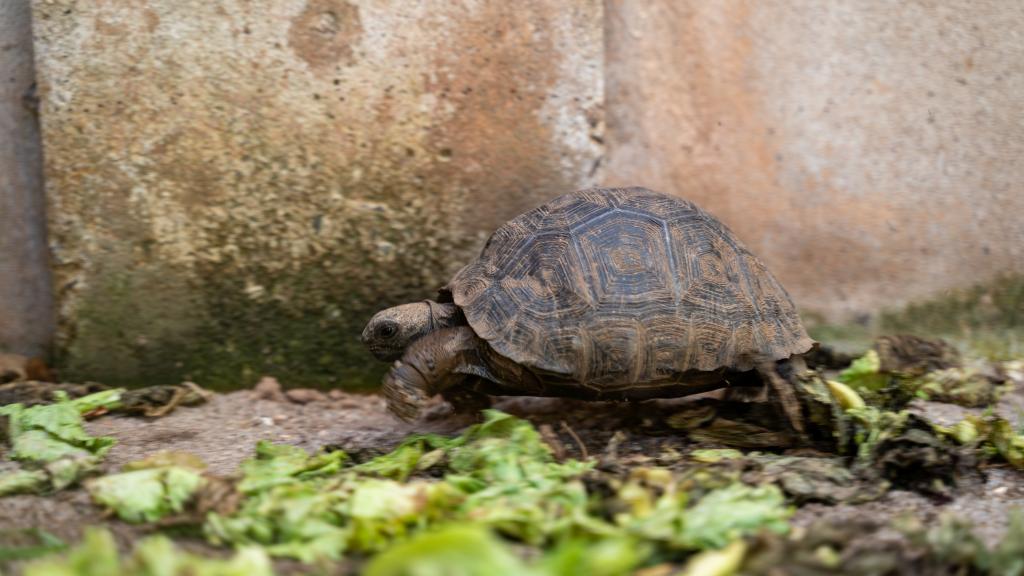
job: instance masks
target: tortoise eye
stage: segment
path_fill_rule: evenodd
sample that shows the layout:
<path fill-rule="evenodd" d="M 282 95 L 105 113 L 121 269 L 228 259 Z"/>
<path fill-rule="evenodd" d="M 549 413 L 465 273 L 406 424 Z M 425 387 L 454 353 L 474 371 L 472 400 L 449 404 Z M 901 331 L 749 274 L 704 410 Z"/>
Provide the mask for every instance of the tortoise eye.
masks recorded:
<path fill-rule="evenodd" d="M 392 338 L 398 334 L 398 329 L 397 325 L 393 322 L 385 322 L 378 327 L 375 332 L 378 337 L 384 339 L 388 339 Z"/>

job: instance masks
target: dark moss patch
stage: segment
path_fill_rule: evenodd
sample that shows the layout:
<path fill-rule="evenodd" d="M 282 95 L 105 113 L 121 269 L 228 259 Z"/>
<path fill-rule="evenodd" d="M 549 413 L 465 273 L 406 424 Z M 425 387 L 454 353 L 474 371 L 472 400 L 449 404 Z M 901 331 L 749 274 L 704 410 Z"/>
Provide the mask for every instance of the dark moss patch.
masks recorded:
<path fill-rule="evenodd" d="M 197 302 L 180 270 L 166 266 L 133 266 L 123 262 L 119 256 L 111 255 L 108 268 L 93 275 L 94 282 L 84 292 L 77 311 L 77 322 L 57 348 L 56 365 L 63 379 L 69 381 L 98 381 L 117 386 L 142 386 L 156 384 L 174 384 L 182 381 L 185 357 L 169 351 L 183 349 L 190 335 L 196 333 L 202 318 L 203 306 Z"/>
<path fill-rule="evenodd" d="M 376 388 L 387 367 L 366 352 L 357 338 L 371 315 L 384 307 L 428 297 L 476 250 L 477 238 L 458 235 L 454 218 L 424 224 L 416 211 L 386 212 L 370 211 L 336 215 L 363 233 L 325 241 L 323 251 L 288 257 L 277 244 L 288 244 L 273 233 L 254 238 L 248 219 L 229 219 L 209 231 L 209 246 L 234 248 L 232 257 L 217 261 L 203 260 L 186 269 L 148 254 L 140 265 L 127 245 L 109 253 L 89 276 L 95 281 L 80 289 L 74 325 L 66 326 L 57 361 L 63 376 L 77 381 L 94 380 L 117 386 L 168 384 L 189 380 L 212 389 L 229 390 L 252 386 L 263 375 L 275 376 L 287 386 L 295 386 L 359 390 Z M 397 198 L 390 204 L 403 205 Z"/>
<path fill-rule="evenodd" d="M 960 290 L 950 291 L 938 298 L 909 305 L 901 310 L 882 312 L 879 321 L 879 331 L 886 333 L 913 333 L 934 336 L 942 336 L 961 342 L 974 351 L 995 358 L 1010 358 L 1019 355 L 1024 346 L 1024 276 L 1007 274 L 990 282 Z"/>
<path fill-rule="evenodd" d="M 951 290 L 936 298 L 914 303 L 899 309 L 881 311 L 876 317 L 843 323 L 827 323 L 823 316 L 810 312 L 802 313 L 810 335 L 817 340 L 849 353 L 862 352 L 868 348 L 875 337 L 884 334 L 914 334 L 927 337 L 942 337 L 950 340 L 967 351 L 994 359 L 1008 359 L 1019 357 L 1024 351 L 1024 276 L 1008 274 L 989 282 L 958 290 Z"/>
<path fill-rule="evenodd" d="M 811 337 L 819 342 L 823 343 L 838 351 L 849 354 L 858 355 L 869 347 L 875 336 L 873 328 L 869 322 L 853 322 L 843 323 L 827 322 L 822 315 L 805 311 L 800 313 Z"/>
<path fill-rule="evenodd" d="M 342 314 L 333 308 L 295 308 L 279 302 L 250 302 L 230 294 L 240 294 L 240 285 L 234 290 L 223 287 L 206 286 L 208 290 L 220 295 L 209 302 L 211 312 L 200 337 L 194 339 L 183 351 L 188 360 L 185 374 L 193 380 L 213 389 L 227 390 L 250 386 L 264 375 L 275 376 L 287 385 L 327 388 L 337 387 L 349 390 L 372 389 L 378 385 L 387 365 L 376 360 L 366 351 L 357 339 L 371 312 L 366 306 L 351 306 Z"/>
<path fill-rule="evenodd" d="M 939 334 L 967 333 L 984 330 L 1017 329 L 1024 327 L 1024 275 L 1004 275 L 989 283 L 977 285 L 967 289 L 951 291 L 941 297 L 921 303 L 912 304 L 899 311 L 882 313 L 881 326 L 884 330 L 895 331 L 921 330 Z"/>

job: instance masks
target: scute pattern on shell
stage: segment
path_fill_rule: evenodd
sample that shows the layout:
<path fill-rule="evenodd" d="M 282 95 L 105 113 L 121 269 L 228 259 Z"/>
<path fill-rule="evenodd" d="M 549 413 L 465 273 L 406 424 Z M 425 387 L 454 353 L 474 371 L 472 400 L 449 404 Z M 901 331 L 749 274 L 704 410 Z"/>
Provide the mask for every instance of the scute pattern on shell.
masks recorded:
<path fill-rule="evenodd" d="M 717 219 L 688 201 L 640 188 L 584 190 L 562 196 L 508 222 L 490 237 L 478 260 L 457 272 L 447 289 L 473 329 L 500 354 L 535 371 L 570 378 L 585 386 L 606 390 L 666 382 L 692 370 L 710 371 L 725 367 L 748 371 L 760 360 L 776 360 L 807 351 L 813 343 L 804 330 L 790 297 L 768 270 Z"/>

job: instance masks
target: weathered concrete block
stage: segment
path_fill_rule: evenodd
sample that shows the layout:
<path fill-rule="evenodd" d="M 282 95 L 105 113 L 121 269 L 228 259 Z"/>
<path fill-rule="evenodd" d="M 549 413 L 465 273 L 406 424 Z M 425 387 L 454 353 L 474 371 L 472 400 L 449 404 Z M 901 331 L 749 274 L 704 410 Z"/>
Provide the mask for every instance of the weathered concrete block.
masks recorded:
<path fill-rule="evenodd" d="M 34 11 L 51 229 L 60 310 L 58 343 L 67 376 L 121 382 L 175 381 L 186 376 L 204 384 L 251 383 L 265 372 L 289 382 L 363 384 L 380 372 L 356 342 L 360 327 L 372 311 L 400 301 L 427 297 L 477 250 L 488 232 L 508 217 L 565 190 L 591 183 L 602 152 L 602 6 L 600 0 L 498 2 L 291 0 L 255 3 L 243 0 L 35 0 Z"/>
<path fill-rule="evenodd" d="M 692 198 L 720 217 L 769 264 L 804 309 L 816 310 L 835 320 L 869 315 L 954 288 L 987 281 L 1003 272 L 1024 270 L 1024 164 L 1016 160 L 1024 154 L 1024 44 L 1020 40 L 1024 11 L 1021 3 L 993 1 L 778 0 L 744 1 L 665 0 L 636 2 L 608 1 L 608 173 L 610 182 L 641 183 Z"/>
<path fill-rule="evenodd" d="M 42 164 L 35 99 L 29 0 L 4 0 L 0 5 L 0 353 L 5 351 L 33 355 L 44 354 L 48 349 L 54 326 L 45 230 L 44 199 L 42 189 Z"/>

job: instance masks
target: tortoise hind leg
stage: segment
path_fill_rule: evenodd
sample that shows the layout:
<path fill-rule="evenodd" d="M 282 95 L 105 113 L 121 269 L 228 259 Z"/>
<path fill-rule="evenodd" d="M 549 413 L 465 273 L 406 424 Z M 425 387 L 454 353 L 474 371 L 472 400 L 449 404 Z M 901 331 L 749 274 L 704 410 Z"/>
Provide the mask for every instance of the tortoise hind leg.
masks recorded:
<path fill-rule="evenodd" d="M 441 396 L 447 404 L 437 405 L 426 412 L 421 416 L 427 421 L 447 419 L 453 417 L 468 417 L 468 419 L 476 421 L 480 420 L 480 412 L 492 406 L 491 396 L 480 390 L 484 389 L 484 380 L 477 376 L 466 376 L 463 382 L 454 385 L 440 392 Z"/>
<path fill-rule="evenodd" d="M 797 396 L 794 384 L 781 374 L 779 370 L 779 364 L 775 362 L 763 362 L 756 367 L 757 371 L 765 382 L 771 393 L 769 397 L 773 402 L 778 404 L 790 424 L 795 431 L 801 434 L 805 433 L 804 419 L 801 404 Z"/>
<path fill-rule="evenodd" d="M 482 342 L 469 327 L 461 326 L 436 330 L 421 338 L 408 347 L 401 360 L 397 361 L 385 378 L 382 390 L 391 412 L 407 422 L 418 419 L 421 409 L 428 399 L 438 393 L 455 394 L 447 391 L 464 383 L 468 374 L 487 372 L 479 353 Z M 462 398 L 460 393 L 455 398 Z"/>
<path fill-rule="evenodd" d="M 471 376 L 462 384 L 449 388 L 441 393 L 442 397 L 450 404 L 456 413 L 470 413 L 474 414 L 491 407 L 492 402 L 490 396 L 477 389 L 482 379 L 478 377 Z"/>

